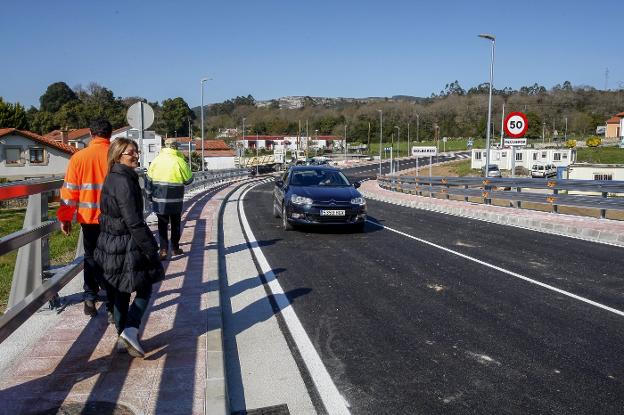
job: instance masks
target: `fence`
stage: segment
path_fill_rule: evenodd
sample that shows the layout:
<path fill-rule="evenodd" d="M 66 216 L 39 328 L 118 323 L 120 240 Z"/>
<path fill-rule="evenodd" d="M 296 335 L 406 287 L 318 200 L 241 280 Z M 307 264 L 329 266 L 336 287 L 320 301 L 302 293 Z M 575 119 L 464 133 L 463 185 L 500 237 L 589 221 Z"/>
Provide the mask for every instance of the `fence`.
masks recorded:
<path fill-rule="evenodd" d="M 557 213 L 560 206 L 600 209 L 601 218 L 606 218 L 606 210 L 624 210 L 624 181 L 595 181 L 591 180 L 504 178 L 452 177 L 392 176 L 379 176 L 378 181 L 380 187 L 389 190 L 421 195 L 425 193 L 432 197 L 436 195 L 448 198 L 452 196 L 462 196 L 465 202 L 472 198 L 476 198 L 487 204 L 491 204 L 491 199 L 506 200 L 512 203 L 517 208 L 521 208 L 522 202 L 530 202 L 551 205 L 551 211 Z M 538 192 L 522 191 L 527 189 L 537 190 Z"/>
<path fill-rule="evenodd" d="M 0 238 L 0 256 L 18 249 L 13 275 L 7 313 L 0 317 L 0 344 L 34 313 L 49 301 L 52 307 L 60 306 L 58 292 L 83 270 L 83 259 L 81 255 L 81 237 L 78 243 L 77 255 L 73 262 L 61 268 L 50 271 L 48 238 L 51 233 L 60 229 L 60 223 L 47 217 L 49 197 L 62 186 L 64 180 L 56 178 L 20 181 L 0 184 L 0 201 L 28 197 L 28 203 L 24 221 L 23 229 Z M 236 169 L 231 170 L 198 172 L 194 174 L 194 182 L 186 188 L 190 190 L 222 183 L 247 176 L 247 171 Z M 149 208 L 149 203 L 144 204 Z"/>

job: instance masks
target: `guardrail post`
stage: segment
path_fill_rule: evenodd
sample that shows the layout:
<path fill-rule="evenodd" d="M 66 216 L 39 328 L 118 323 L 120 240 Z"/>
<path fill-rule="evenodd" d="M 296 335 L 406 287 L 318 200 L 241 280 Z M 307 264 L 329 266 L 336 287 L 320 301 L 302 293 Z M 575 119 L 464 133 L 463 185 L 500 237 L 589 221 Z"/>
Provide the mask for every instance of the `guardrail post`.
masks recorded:
<path fill-rule="evenodd" d="M 601 219 L 605 219 L 606 217 L 606 209 L 604 208 L 602 209 L 600 209 L 600 215 Z M 602 192 L 602 196 L 605 200 L 608 196 L 608 192 Z"/>
<path fill-rule="evenodd" d="M 42 251 L 43 243 L 41 238 L 24 246 L 19 248 L 15 264 L 10 294 L 8 302 L 9 309 L 22 300 L 38 287 L 42 285 L 43 259 Z M 47 217 L 47 197 L 43 197 L 41 193 L 28 196 L 28 203 L 23 226 L 25 228 L 35 227 L 41 225 L 44 209 Z M 42 210 L 44 199 L 46 202 L 46 207 Z"/>
<path fill-rule="evenodd" d="M 464 201 L 466 202 L 470 201 L 469 200 L 468 196 L 464 196 Z M 468 185 L 464 185 L 464 189 L 467 190 L 468 190 L 469 186 Z"/>
<path fill-rule="evenodd" d="M 558 206 L 556 203 L 556 197 L 558 194 L 558 189 L 553 189 L 553 198 L 555 199 L 555 203 L 553 203 L 552 208 L 553 213 L 558 213 Z"/>
<path fill-rule="evenodd" d="M 520 207 L 521 209 L 521 201 L 519 200 L 518 199 L 515 203 L 515 207 L 519 209 Z M 517 193 L 521 193 L 522 189 L 519 187 L 517 187 L 516 190 Z"/>
<path fill-rule="evenodd" d="M 489 205 L 491 204 L 491 196 L 492 186 L 488 184 L 486 184 L 485 186 L 484 184 L 484 189 L 483 196 L 484 204 Z"/>

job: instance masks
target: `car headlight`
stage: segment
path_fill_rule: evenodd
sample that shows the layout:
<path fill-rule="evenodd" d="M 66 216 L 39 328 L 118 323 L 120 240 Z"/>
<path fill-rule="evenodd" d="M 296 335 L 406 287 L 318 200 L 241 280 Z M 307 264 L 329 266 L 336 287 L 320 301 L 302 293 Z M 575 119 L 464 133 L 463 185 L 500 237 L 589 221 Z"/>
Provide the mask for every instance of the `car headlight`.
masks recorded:
<path fill-rule="evenodd" d="M 361 205 L 365 205 L 366 203 L 365 199 L 362 197 L 358 197 L 351 199 L 351 204 Z"/>
<path fill-rule="evenodd" d="M 298 205 L 312 205 L 313 201 L 311 200 L 313 199 L 293 194 L 291 196 L 291 203 Z"/>

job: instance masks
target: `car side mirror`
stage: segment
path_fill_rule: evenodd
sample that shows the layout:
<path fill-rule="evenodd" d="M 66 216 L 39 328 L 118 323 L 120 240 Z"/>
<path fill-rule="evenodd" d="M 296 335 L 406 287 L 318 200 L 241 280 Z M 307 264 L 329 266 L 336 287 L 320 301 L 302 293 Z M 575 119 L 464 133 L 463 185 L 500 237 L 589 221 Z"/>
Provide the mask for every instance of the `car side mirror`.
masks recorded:
<path fill-rule="evenodd" d="M 282 179 L 276 179 L 275 181 L 275 185 L 279 187 L 283 187 L 284 183 Z"/>
<path fill-rule="evenodd" d="M 353 187 L 357 189 L 358 188 L 362 185 L 361 184 L 358 180 L 358 182 L 354 182 L 353 185 Z"/>

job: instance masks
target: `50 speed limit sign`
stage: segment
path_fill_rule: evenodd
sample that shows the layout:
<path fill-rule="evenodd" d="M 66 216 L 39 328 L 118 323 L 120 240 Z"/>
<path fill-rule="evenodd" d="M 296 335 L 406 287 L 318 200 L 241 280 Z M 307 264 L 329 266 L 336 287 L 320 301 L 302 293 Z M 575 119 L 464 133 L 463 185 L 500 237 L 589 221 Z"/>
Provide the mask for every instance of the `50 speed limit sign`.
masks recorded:
<path fill-rule="evenodd" d="M 510 112 L 506 117 L 504 121 L 504 129 L 506 134 L 510 137 L 519 138 L 524 136 L 528 129 L 528 120 L 525 114 L 521 112 Z"/>

